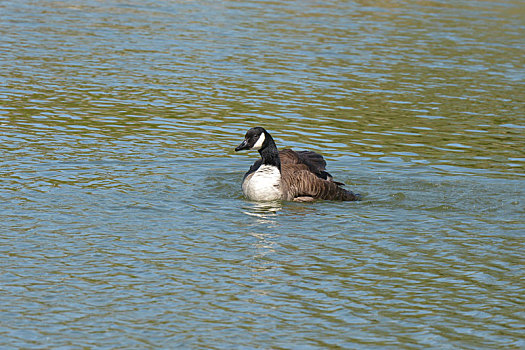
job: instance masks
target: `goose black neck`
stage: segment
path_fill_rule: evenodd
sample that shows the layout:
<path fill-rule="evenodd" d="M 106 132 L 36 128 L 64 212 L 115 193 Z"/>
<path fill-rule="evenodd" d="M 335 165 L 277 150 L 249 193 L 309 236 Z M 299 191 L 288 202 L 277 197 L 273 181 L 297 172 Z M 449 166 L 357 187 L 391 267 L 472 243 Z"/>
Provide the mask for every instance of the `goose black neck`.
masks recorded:
<path fill-rule="evenodd" d="M 262 160 L 262 164 L 276 166 L 281 172 L 281 164 L 279 156 L 279 152 L 274 141 L 272 137 L 269 133 L 265 133 L 265 140 L 266 138 L 265 146 L 259 150 Z"/>

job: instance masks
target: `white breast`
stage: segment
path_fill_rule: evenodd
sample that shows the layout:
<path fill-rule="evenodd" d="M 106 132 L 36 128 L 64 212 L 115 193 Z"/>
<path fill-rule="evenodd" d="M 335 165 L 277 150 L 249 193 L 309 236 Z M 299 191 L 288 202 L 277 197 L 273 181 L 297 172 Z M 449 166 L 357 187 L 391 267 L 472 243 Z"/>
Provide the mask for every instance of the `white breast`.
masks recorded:
<path fill-rule="evenodd" d="M 258 201 L 268 201 L 281 199 L 282 194 L 281 191 L 281 173 L 277 167 L 269 165 L 262 165 L 255 172 L 246 177 L 242 185 L 243 192 L 248 199 Z"/>

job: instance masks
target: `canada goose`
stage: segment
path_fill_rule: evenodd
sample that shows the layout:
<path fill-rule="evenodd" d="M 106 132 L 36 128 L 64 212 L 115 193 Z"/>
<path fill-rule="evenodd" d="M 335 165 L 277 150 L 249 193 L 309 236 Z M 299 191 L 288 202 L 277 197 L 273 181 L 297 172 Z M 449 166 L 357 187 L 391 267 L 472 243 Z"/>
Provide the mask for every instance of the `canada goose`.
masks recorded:
<path fill-rule="evenodd" d="M 350 201 L 359 200 L 360 196 L 342 188 L 344 184 L 333 181 L 332 176 L 325 170 L 326 162 L 321 155 L 311 151 L 301 151 L 297 152 L 290 149 L 278 150 L 271 135 L 263 127 L 255 127 L 248 130 L 242 143 L 234 151 L 249 149 L 258 150 L 261 156 L 250 168 L 243 178 L 242 191 L 248 199 L 258 201 L 284 200 L 305 201 L 310 201 L 317 199 Z"/>

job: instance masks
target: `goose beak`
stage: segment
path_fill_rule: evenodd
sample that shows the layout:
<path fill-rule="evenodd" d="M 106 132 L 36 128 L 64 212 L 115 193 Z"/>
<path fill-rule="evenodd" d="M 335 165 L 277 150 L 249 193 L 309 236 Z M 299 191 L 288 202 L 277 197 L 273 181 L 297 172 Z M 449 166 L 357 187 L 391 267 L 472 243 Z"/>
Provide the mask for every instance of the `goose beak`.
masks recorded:
<path fill-rule="evenodd" d="M 239 146 L 235 148 L 235 151 L 238 151 L 247 149 L 251 148 L 248 145 L 248 141 L 246 138 Z"/>

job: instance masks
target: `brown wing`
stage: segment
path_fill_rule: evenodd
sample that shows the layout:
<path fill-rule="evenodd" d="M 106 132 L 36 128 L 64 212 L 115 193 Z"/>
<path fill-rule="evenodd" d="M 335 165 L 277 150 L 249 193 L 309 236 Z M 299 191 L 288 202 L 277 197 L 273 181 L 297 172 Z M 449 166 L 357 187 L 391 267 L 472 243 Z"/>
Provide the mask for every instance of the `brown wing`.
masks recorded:
<path fill-rule="evenodd" d="M 309 164 L 312 166 L 314 166 L 320 170 L 326 170 L 326 163 L 322 155 L 319 154 L 312 151 L 294 151 L 291 149 L 284 149 L 278 152 L 282 163 L 298 164 L 302 163 L 305 164 Z"/>
<path fill-rule="evenodd" d="M 315 199 L 338 200 L 358 200 L 358 196 L 353 193 L 342 188 L 336 183 L 332 181 L 323 179 L 311 172 L 305 164 L 282 164 L 281 172 L 282 186 L 283 193 L 286 200 L 293 200 L 298 197 L 311 197 Z"/>
<path fill-rule="evenodd" d="M 310 172 L 323 179 L 327 180 L 331 180 L 332 176 L 326 171 L 326 162 L 323 157 L 323 156 L 319 154 L 312 151 L 294 151 L 290 149 L 284 149 L 279 152 L 279 156 L 281 160 L 282 165 L 288 164 L 293 165 L 305 165 Z"/>

